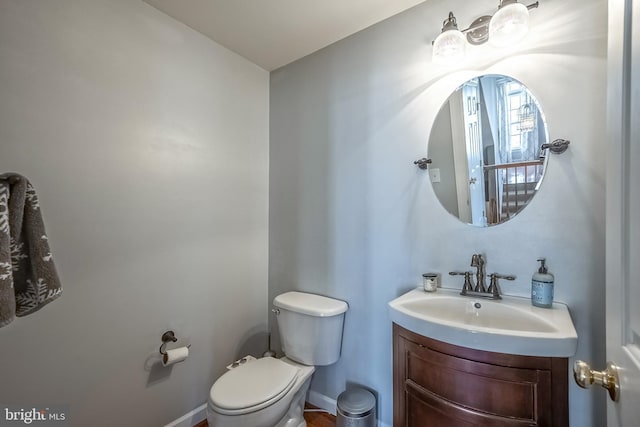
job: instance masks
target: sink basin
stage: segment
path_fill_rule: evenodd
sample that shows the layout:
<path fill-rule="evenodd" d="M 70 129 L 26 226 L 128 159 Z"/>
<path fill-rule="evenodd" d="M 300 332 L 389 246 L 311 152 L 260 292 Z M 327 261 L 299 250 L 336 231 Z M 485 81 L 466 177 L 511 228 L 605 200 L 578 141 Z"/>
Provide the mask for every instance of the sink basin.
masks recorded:
<path fill-rule="evenodd" d="M 503 300 L 490 300 L 475 297 L 461 296 L 457 290 L 443 288 L 434 293 L 428 293 L 419 289 L 413 290 L 389 302 L 390 315 L 393 322 L 415 333 L 459 346 L 480 350 L 521 355 L 555 357 L 569 357 L 575 354 L 577 343 L 577 335 L 566 304 L 556 303 L 549 309 L 532 306 L 528 298 L 503 296 Z"/>

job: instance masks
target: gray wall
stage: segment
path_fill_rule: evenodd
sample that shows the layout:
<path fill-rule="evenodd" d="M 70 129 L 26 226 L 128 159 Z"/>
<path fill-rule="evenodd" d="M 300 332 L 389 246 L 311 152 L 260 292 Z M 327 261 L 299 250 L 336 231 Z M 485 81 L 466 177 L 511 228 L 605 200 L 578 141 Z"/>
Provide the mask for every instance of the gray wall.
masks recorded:
<path fill-rule="evenodd" d="M 604 234 L 605 174 L 603 162 L 606 46 L 606 0 L 548 2 L 531 12 L 531 33 L 516 49 L 498 51 L 487 45 L 474 49 L 468 62 L 452 69 L 431 64 L 431 40 L 439 33 L 443 20 L 452 9 L 462 26 L 495 8 L 495 0 L 475 1 L 453 0 L 423 4 L 272 73 L 270 103 L 270 146 L 269 299 L 285 290 L 298 289 L 337 297 L 349 302 L 342 357 L 336 365 L 318 369 L 311 390 L 334 399 L 347 383 L 360 383 L 378 391 L 381 421 L 390 425 L 392 419 L 391 328 L 386 303 L 419 283 L 421 272 L 468 269 L 471 253 L 482 252 L 487 256 L 487 271 L 517 274 L 517 282 L 503 284 L 504 293 L 527 296 L 537 257 L 545 256 L 556 279 L 556 298 L 569 304 L 579 336 L 577 357 L 604 365 Z M 424 156 L 433 119 L 450 92 L 469 77 L 485 73 L 509 74 L 527 85 L 544 109 L 552 139 L 561 137 L 573 141 L 567 154 L 551 157 L 543 186 L 529 207 L 510 222 L 487 230 L 462 225 L 438 204 L 427 174 L 416 169 L 411 162 Z M 604 426 L 605 393 L 584 392 L 570 380 L 571 426 Z M 461 286 L 459 281 L 446 279 L 446 285 Z"/>
<path fill-rule="evenodd" d="M 0 402 L 25 405 L 69 403 L 73 426 L 161 426 L 205 402 L 213 381 L 237 355 L 265 350 L 266 340 L 256 341 L 252 337 L 266 330 L 268 205 L 268 73 L 142 2 L 127 0 L 2 0 L 0 6 L 0 172 L 17 171 L 29 177 L 38 191 L 54 257 L 64 286 L 63 296 L 40 311 L 1 328 Z M 190 359 L 169 369 L 157 367 L 161 333 L 172 327 L 182 343 L 192 343 Z"/>

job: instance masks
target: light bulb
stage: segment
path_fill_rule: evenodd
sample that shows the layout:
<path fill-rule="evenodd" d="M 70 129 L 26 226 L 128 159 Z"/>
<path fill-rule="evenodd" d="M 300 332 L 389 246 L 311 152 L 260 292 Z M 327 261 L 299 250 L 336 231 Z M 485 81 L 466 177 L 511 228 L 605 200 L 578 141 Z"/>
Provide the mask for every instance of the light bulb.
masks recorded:
<path fill-rule="evenodd" d="M 464 58 L 465 52 L 465 46 L 466 42 L 463 33 L 456 29 L 452 29 L 443 32 L 435 39 L 433 46 L 433 62 L 440 64 L 450 64 L 458 62 Z"/>
<path fill-rule="evenodd" d="M 502 47 L 517 43 L 522 40 L 528 31 L 529 11 L 527 7 L 520 3 L 514 2 L 502 6 L 492 17 L 489 24 L 489 42 L 494 45 Z"/>
<path fill-rule="evenodd" d="M 453 12 L 449 12 L 448 18 L 443 23 L 443 27 L 440 35 L 435 40 L 433 44 L 433 61 L 436 63 L 445 64 L 449 64 L 457 62 L 463 58 L 465 54 L 465 37 L 462 32 L 458 30 L 457 22 Z"/>

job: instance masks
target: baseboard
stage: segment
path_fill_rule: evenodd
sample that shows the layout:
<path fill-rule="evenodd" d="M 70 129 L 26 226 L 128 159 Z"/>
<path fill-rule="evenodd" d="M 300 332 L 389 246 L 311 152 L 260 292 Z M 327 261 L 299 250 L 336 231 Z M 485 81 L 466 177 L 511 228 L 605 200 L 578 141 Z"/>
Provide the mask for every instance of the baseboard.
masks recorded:
<path fill-rule="evenodd" d="M 205 403 L 198 407 L 181 417 L 165 425 L 165 427 L 192 427 L 206 419 L 206 410 L 207 404 Z"/>
<path fill-rule="evenodd" d="M 330 398 L 317 392 L 310 390 L 307 397 L 307 402 L 312 405 L 329 412 L 335 416 L 337 412 L 337 404 L 336 400 Z M 379 420 L 377 420 L 378 427 L 391 427 L 391 425 L 383 422 Z"/>
<path fill-rule="evenodd" d="M 179 418 L 165 425 L 164 427 L 192 427 L 206 419 L 206 410 L 207 404 L 205 403 Z M 311 404 L 319 408 L 327 411 L 335 416 L 337 404 L 336 400 L 328 397 L 317 392 L 309 390 L 307 401 Z M 391 426 L 378 420 L 378 427 L 391 427 Z"/>
<path fill-rule="evenodd" d="M 336 414 L 336 407 L 337 403 L 336 400 L 330 398 L 317 392 L 310 390 L 308 394 L 307 400 L 310 404 L 327 411 L 335 416 Z"/>

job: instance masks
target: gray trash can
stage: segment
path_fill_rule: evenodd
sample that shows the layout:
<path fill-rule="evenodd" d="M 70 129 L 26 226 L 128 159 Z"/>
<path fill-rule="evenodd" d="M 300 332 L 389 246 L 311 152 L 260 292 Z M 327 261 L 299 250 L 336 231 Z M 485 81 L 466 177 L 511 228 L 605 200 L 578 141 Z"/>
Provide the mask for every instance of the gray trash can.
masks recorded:
<path fill-rule="evenodd" d="M 367 390 L 362 388 L 352 388 L 343 392 L 338 396 L 337 403 L 337 412 L 336 427 L 376 427 L 376 400 L 373 394 Z"/>

